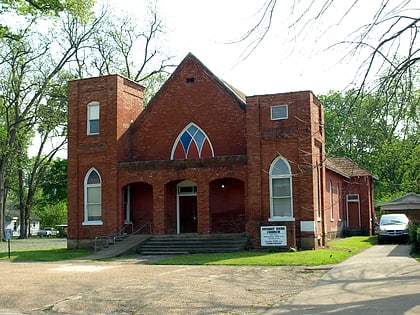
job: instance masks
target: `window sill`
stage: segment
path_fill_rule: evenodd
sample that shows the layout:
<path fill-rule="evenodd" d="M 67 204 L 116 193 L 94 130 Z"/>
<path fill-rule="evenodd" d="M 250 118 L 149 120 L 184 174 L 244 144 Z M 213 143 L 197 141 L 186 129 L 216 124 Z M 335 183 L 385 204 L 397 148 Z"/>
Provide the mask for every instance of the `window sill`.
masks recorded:
<path fill-rule="evenodd" d="M 269 223 L 270 222 L 285 221 L 295 222 L 295 218 L 293 217 L 272 217 L 268 218 Z"/>
<path fill-rule="evenodd" d="M 84 221 L 86 222 L 82 222 L 82 226 L 96 226 L 103 225 L 103 222 L 101 221 Z"/>

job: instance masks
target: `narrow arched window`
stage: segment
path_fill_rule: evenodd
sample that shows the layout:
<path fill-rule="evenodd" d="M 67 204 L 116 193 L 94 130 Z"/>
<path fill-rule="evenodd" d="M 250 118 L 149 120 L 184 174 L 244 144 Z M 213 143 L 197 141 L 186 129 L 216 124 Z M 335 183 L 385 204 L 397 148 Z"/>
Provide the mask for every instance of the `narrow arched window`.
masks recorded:
<path fill-rule="evenodd" d="M 200 129 L 196 124 L 190 123 L 178 136 L 173 146 L 171 154 L 171 160 L 178 159 L 197 158 L 208 157 L 213 157 L 214 153 L 213 148 L 210 141 L 204 131 Z"/>
<path fill-rule="evenodd" d="M 99 121 L 100 115 L 100 107 L 98 102 L 92 102 L 88 104 L 87 109 L 87 134 L 90 135 L 94 135 L 99 134 L 99 125 L 100 119 Z"/>
<path fill-rule="evenodd" d="M 284 159 L 282 157 L 278 157 L 272 164 L 270 170 L 270 219 L 274 221 L 277 220 L 289 220 L 293 219 L 293 207 L 292 184 L 292 176 L 290 166 L 288 162 Z"/>
<path fill-rule="evenodd" d="M 84 188 L 84 220 L 83 225 L 89 225 L 102 224 L 102 211 L 101 188 L 101 179 L 99 174 L 94 168 L 88 171 L 85 177 Z"/>

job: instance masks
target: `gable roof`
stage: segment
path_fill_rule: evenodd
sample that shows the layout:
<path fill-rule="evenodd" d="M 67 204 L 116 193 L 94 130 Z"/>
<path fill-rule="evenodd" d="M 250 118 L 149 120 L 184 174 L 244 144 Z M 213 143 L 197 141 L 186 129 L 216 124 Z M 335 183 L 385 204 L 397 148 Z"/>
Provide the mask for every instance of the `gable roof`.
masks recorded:
<path fill-rule="evenodd" d="M 192 53 L 188 53 L 187 55 L 181 62 L 155 95 L 156 96 L 162 91 L 164 90 L 164 87 L 171 79 L 183 66 L 183 64 L 190 60 L 191 60 L 195 63 L 211 78 L 224 90 L 234 98 L 240 107 L 241 109 L 245 110 L 246 106 L 246 95 L 239 90 L 218 77 L 211 71 L 196 57 Z M 152 103 L 154 96 L 149 104 Z"/>
<path fill-rule="evenodd" d="M 380 206 L 385 209 L 385 208 L 394 209 L 400 209 L 401 206 L 407 206 L 409 205 L 411 209 L 420 209 L 420 194 L 417 194 L 413 192 L 411 192 L 407 194 L 397 198 L 389 202 L 377 204 Z"/>
<path fill-rule="evenodd" d="M 11 220 L 14 218 L 19 218 L 20 216 L 20 211 L 17 209 L 7 209 L 7 207 L 5 213 L 5 217 L 7 220 Z M 30 216 L 30 220 L 37 221 L 41 220 L 40 219 L 40 217 L 33 213 L 31 213 Z"/>
<path fill-rule="evenodd" d="M 325 162 L 326 168 L 330 170 L 348 178 L 353 177 L 358 177 L 369 176 L 374 177 L 374 175 L 359 166 L 347 157 L 334 157 L 332 158 L 327 158 Z"/>

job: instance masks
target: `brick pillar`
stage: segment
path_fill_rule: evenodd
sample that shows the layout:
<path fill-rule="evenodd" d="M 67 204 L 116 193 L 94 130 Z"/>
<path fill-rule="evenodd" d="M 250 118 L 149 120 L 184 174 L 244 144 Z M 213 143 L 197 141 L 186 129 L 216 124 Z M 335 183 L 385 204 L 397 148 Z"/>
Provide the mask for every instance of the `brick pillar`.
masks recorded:
<path fill-rule="evenodd" d="M 165 191 L 164 186 L 154 186 L 153 189 L 153 234 L 160 235 L 165 234 Z"/>
<path fill-rule="evenodd" d="M 209 203 L 209 184 L 206 180 L 206 182 L 199 182 L 197 188 L 197 221 L 198 219 L 197 225 L 198 233 L 210 234 L 211 230 L 210 210 Z"/>

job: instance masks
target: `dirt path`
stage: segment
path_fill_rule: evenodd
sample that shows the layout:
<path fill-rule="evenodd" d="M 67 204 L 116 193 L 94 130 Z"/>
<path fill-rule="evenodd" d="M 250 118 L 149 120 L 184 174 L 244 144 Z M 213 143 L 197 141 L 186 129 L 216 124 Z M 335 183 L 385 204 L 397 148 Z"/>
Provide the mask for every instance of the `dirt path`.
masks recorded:
<path fill-rule="evenodd" d="M 310 286 L 324 274 L 324 270 L 307 270 L 301 267 L 242 267 L 220 266 L 161 266 L 145 265 L 142 260 L 131 259 L 126 260 L 107 262 L 70 261 L 58 263 L 11 263 L 7 261 L 0 261 L 0 278 L 2 282 L 0 289 L 0 314 L 181 314 L 253 314 L 267 309 L 275 305 L 286 303 L 289 299 Z"/>
<path fill-rule="evenodd" d="M 97 262 L 78 260 L 49 263 L 35 262 L 10 262 L 6 260 L 0 260 L 0 314 L 186 314 L 253 314 L 287 302 L 303 290 L 308 288 L 324 274 L 326 270 L 309 270 L 303 267 L 244 267 L 222 266 L 156 266 L 147 264 L 152 257 L 139 257 L 106 262 Z M 27 240 L 12 240 L 11 246 L 12 250 L 32 250 L 50 248 L 65 247 L 66 239 L 46 239 L 34 238 Z M 0 251 L 7 251 L 7 243 L 0 243 Z"/>

